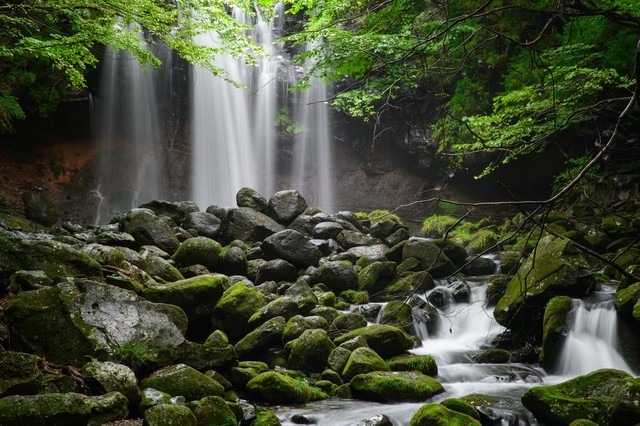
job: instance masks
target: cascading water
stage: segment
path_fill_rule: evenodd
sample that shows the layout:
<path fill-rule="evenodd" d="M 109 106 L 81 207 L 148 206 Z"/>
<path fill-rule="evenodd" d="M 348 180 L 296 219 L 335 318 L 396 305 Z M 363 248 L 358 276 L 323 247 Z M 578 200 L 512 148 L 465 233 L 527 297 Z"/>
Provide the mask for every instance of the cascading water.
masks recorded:
<path fill-rule="evenodd" d="M 288 88 L 295 83 L 295 74 L 280 42 L 276 42 L 274 31 L 278 31 L 283 22 L 284 8 L 282 4 L 277 4 L 272 24 L 264 21 L 258 13 L 250 35 L 266 52 L 255 68 L 249 68 L 239 59 L 224 54 L 216 58 L 216 66 L 225 70 L 229 78 L 245 86 L 248 90 L 234 87 L 202 68 L 194 69 L 192 138 L 193 142 L 192 185 L 191 198 L 202 207 L 211 204 L 234 207 L 236 191 L 245 186 L 255 188 L 267 196 L 280 189 L 298 189 L 311 204 L 320 206 L 329 212 L 334 208 L 330 170 L 331 159 L 328 106 L 321 101 L 328 97 L 328 87 L 319 80 L 314 80 L 311 88 L 298 96 L 288 97 Z M 288 173 L 280 164 L 283 154 L 276 132 L 278 116 L 281 112 L 291 118 L 302 132 L 296 135 L 292 149 L 295 166 Z M 198 43 L 215 47 L 218 43 L 215 34 L 208 34 L 197 39 Z M 236 9 L 233 13 L 236 19 L 251 24 L 249 18 Z M 284 171 L 285 177 L 277 178 Z"/>
<path fill-rule="evenodd" d="M 201 206 L 207 206 L 213 203 L 222 206 L 235 206 L 235 196 L 238 190 L 245 186 L 257 188 L 259 182 L 257 170 L 256 151 L 251 130 L 253 123 L 250 114 L 250 99 L 247 91 L 232 85 L 203 67 L 196 67 L 193 72 L 192 151 L 192 182 L 191 199 Z M 225 54 L 216 56 L 215 65 L 226 71 L 229 78 L 238 83 L 248 85 L 251 77 L 249 70 L 240 60 L 229 55 Z M 218 46 L 219 42 L 215 33 L 211 32 L 200 36 L 195 40 L 200 44 L 212 47 Z M 236 19 L 244 21 L 246 17 L 236 8 L 233 15 Z"/>
<path fill-rule="evenodd" d="M 573 302 L 573 308 L 571 313 L 572 321 L 569 332 L 566 337 L 558 359 L 557 374 L 564 376 L 573 376 L 585 374 L 598 369 L 607 368 L 613 368 L 635 374 L 619 352 L 618 323 L 614 302 L 611 298 L 605 301 L 587 302 L 576 298 Z"/>
<path fill-rule="evenodd" d="M 156 107 L 157 103 L 154 81 L 158 72 L 151 69 L 143 69 L 136 58 L 126 51 L 116 51 L 110 47 L 106 47 L 102 67 L 99 93 L 97 98 L 92 98 L 92 118 L 94 138 L 97 142 L 97 181 L 96 194 L 101 202 L 94 222 L 100 223 L 115 212 L 125 211 L 142 203 L 162 196 L 160 188 L 164 185 L 160 167 L 162 152 L 159 121 Z M 144 33 L 140 28 L 130 27 L 128 31 L 134 31 L 146 48 L 151 48 L 144 39 Z"/>
<path fill-rule="evenodd" d="M 317 78 L 310 78 L 311 87 L 300 94 L 294 112 L 294 119 L 301 125 L 302 131 L 295 137 L 294 168 L 292 175 L 294 187 L 298 188 L 311 204 L 322 206 L 325 211 L 334 211 L 333 183 L 330 166 L 333 156 L 331 145 L 331 126 L 328 107 L 326 101 L 330 95 L 330 86 Z"/>

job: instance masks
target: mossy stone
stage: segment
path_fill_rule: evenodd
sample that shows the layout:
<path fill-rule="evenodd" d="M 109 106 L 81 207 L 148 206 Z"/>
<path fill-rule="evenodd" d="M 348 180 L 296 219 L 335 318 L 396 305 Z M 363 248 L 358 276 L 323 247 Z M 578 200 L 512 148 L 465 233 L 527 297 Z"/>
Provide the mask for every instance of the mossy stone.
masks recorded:
<path fill-rule="evenodd" d="M 519 269 L 515 276 L 509 281 L 504 295 L 498 302 L 494 311 L 494 316 L 497 322 L 514 330 L 526 329 L 538 333 L 542 333 L 542 318 L 543 308 L 551 298 L 557 295 L 563 295 L 579 297 L 588 294 L 595 289 L 595 280 L 584 257 L 579 254 L 570 241 L 545 235 L 540 242 L 536 251 L 535 255 L 529 257 Z"/>
<path fill-rule="evenodd" d="M 150 388 L 156 389 L 174 396 L 182 396 L 189 401 L 197 400 L 209 395 L 224 396 L 224 388 L 215 380 L 185 364 L 177 364 L 157 371 L 140 382 L 141 389 Z"/>
<path fill-rule="evenodd" d="M 555 363 L 557 356 L 565 337 L 569 330 L 570 325 L 568 322 L 568 317 L 573 305 L 572 298 L 565 296 L 556 296 L 549 301 L 546 306 L 543 321 L 543 338 L 542 349 L 540 353 L 540 360 L 541 364 L 548 368 L 552 367 Z"/>
<path fill-rule="evenodd" d="M 196 403 L 193 412 L 197 420 L 198 426 L 237 426 L 237 420 L 235 414 L 227 405 L 224 399 L 218 396 L 206 396 Z"/>
<path fill-rule="evenodd" d="M 627 426 L 637 425 L 640 419 L 640 379 L 628 377 L 622 380 L 619 384 L 613 396 L 607 411 L 608 425 Z"/>
<path fill-rule="evenodd" d="M 319 373 L 326 368 L 328 357 L 335 347 L 325 330 L 319 329 L 310 329 L 303 332 L 297 339 L 293 341 L 288 361 L 290 368 L 300 370 L 309 373 Z"/>
<path fill-rule="evenodd" d="M 209 271 L 213 272 L 218 262 L 222 247 L 218 242 L 210 238 L 204 237 L 194 237 L 188 239 L 181 243 L 173 255 L 175 262 L 181 267 L 200 264 L 206 267 Z"/>
<path fill-rule="evenodd" d="M 258 291 L 250 282 L 242 280 L 234 284 L 227 289 L 215 306 L 213 313 L 213 324 L 218 328 L 223 330 L 232 341 L 236 341 L 245 335 L 249 331 L 248 320 L 252 315 L 267 303 L 265 296 Z"/>
<path fill-rule="evenodd" d="M 390 371 L 389 365 L 372 349 L 365 347 L 355 348 L 351 353 L 342 371 L 342 379 L 346 382 L 350 380 L 357 375 L 377 371 Z"/>
<path fill-rule="evenodd" d="M 284 317 L 278 316 L 265 322 L 238 341 L 234 347 L 236 353 L 239 359 L 243 360 L 252 359 L 263 359 L 259 356 L 264 354 L 268 348 L 274 346 L 280 346 L 282 340 L 282 336 L 286 325 Z"/>
<path fill-rule="evenodd" d="M 144 413 L 144 421 L 143 426 L 197 426 L 197 419 L 191 410 L 187 406 L 164 404 L 160 404 L 147 409 Z"/>
<path fill-rule="evenodd" d="M 351 379 L 350 386 L 352 395 L 356 398 L 380 402 L 425 401 L 435 395 L 444 392 L 444 388 L 439 382 L 432 378 L 415 371 L 411 372 L 400 372 L 377 371 L 358 375 Z"/>
<path fill-rule="evenodd" d="M 607 410 L 621 382 L 632 377 L 627 372 L 611 369 L 603 369 L 551 386 L 540 386 L 532 387 L 524 393 L 521 399 L 524 406 L 535 415 L 538 420 L 551 424 L 566 424 L 578 419 L 587 419 L 600 424 L 607 424 Z"/>
<path fill-rule="evenodd" d="M 413 323 L 412 307 L 403 301 L 390 301 L 384 308 L 380 318 L 379 323 L 384 324 L 389 324 L 397 327 L 407 332 L 411 331 Z"/>
<path fill-rule="evenodd" d="M 398 328 L 393 326 L 381 324 L 376 324 L 351 331 L 336 338 L 334 342 L 338 345 L 359 336 L 363 336 L 370 348 L 371 348 L 383 358 L 388 358 L 405 352 L 413 347 L 413 340 L 405 332 Z"/>
<path fill-rule="evenodd" d="M 374 262 L 362 269 L 358 274 L 358 289 L 373 292 L 386 288 L 390 284 L 391 284 L 396 277 L 396 263 L 388 261 L 389 262 Z"/>
<path fill-rule="evenodd" d="M 243 389 L 250 380 L 262 373 L 269 371 L 269 366 L 265 362 L 259 361 L 240 361 L 237 366 L 231 368 L 229 379 L 234 386 L 238 388 Z"/>
<path fill-rule="evenodd" d="M 482 424 L 479 421 L 465 414 L 452 410 L 441 404 L 430 403 L 424 405 L 414 414 L 409 423 L 409 426 L 479 426 Z"/>
<path fill-rule="evenodd" d="M 85 396 L 77 393 L 50 393 L 52 394 L 32 395 L 27 396 L 15 395 L 0 398 L 0 424 L 4 426 L 87 426 L 91 416 L 91 410 Z"/>
<path fill-rule="evenodd" d="M 511 352 L 507 350 L 498 348 L 492 348 L 481 353 L 474 357 L 474 361 L 478 363 L 503 364 L 509 362 L 511 356 Z"/>
<path fill-rule="evenodd" d="M 468 415 L 476 420 L 480 421 L 480 414 L 469 402 L 459 398 L 449 398 L 439 402 L 440 404 L 451 410 L 464 414 Z"/>
<path fill-rule="evenodd" d="M 438 369 L 436 359 L 431 355 L 421 355 L 406 353 L 408 354 L 401 354 L 393 357 L 386 361 L 392 371 L 416 371 L 429 376 L 436 376 L 438 373 Z"/>
<path fill-rule="evenodd" d="M 91 411 L 91 416 L 88 426 L 101 425 L 110 422 L 126 419 L 129 413 L 128 407 L 130 405 L 127 397 L 119 392 L 115 391 L 101 395 L 86 397 L 86 401 Z"/>
<path fill-rule="evenodd" d="M 250 426 L 281 426 L 281 423 L 278 417 L 272 410 L 266 409 L 259 409 L 256 413 L 255 419 L 250 423 Z"/>
<path fill-rule="evenodd" d="M 634 307 L 640 298 L 640 282 L 632 284 L 628 287 L 621 289 L 617 289 L 615 297 L 615 302 L 616 308 L 618 312 L 626 317 L 631 318 L 633 315 Z"/>
<path fill-rule="evenodd" d="M 246 386 L 246 390 L 250 395 L 258 400 L 276 404 L 301 403 L 314 400 L 326 399 L 328 396 L 323 392 L 301 379 L 296 379 L 284 374 L 273 371 L 270 371 L 260 374 L 249 381 Z"/>

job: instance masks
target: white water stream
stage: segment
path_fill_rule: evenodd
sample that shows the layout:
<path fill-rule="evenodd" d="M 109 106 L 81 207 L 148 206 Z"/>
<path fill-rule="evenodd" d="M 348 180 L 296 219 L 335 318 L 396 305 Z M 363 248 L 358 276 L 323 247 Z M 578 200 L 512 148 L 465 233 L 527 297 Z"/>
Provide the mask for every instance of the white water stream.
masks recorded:
<path fill-rule="evenodd" d="M 575 300 L 572 330 L 568 336 L 560 358 L 561 374 L 550 376 L 540 367 L 521 363 L 487 364 L 474 362 L 472 358 L 505 329 L 496 323 L 492 315 L 492 309 L 485 306 L 486 291 L 487 285 L 483 277 L 466 279 L 472 288 L 470 303 L 451 304 L 448 308 L 441 310 L 441 319 L 438 329 L 430 336 L 423 324 L 414 332 L 422 337 L 423 346 L 410 351 L 417 354 L 430 354 L 436 357 L 439 371 L 436 378 L 444 385 L 445 393 L 436 396 L 427 402 L 437 402 L 450 397 L 460 397 L 474 393 L 506 397 L 504 406 L 492 407 L 492 413 L 499 417 L 496 424 L 525 426 L 538 424 L 536 420 L 520 403 L 520 397 L 531 385 L 554 384 L 597 369 L 608 367 L 631 371 L 616 349 L 618 345 L 615 320 L 616 314 L 611 299 L 615 288 L 603 286 L 603 290 L 595 296 L 596 302 Z M 284 425 L 296 425 L 292 419 L 295 414 L 302 415 L 322 426 L 341 426 L 354 425 L 363 420 L 381 414 L 388 416 L 395 426 L 407 425 L 422 403 L 381 404 L 364 401 L 342 400 L 312 402 L 302 407 L 288 407 L 277 411 Z"/>

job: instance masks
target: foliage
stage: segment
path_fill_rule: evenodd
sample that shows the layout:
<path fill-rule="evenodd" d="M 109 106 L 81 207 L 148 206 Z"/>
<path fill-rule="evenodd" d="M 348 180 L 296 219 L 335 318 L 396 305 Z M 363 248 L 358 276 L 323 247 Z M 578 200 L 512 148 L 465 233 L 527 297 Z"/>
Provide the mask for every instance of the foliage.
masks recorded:
<path fill-rule="evenodd" d="M 243 32 L 245 25 L 234 19 L 226 10 L 230 7 L 238 7 L 250 11 L 250 3 L 244 0 L 183 0 L 179 2 L 148 0 L 127 0 L 118 2 L 77 0 L 34 0 L 20 1 L 10 0 L 0 5 L 0 73 L 4 76 L 0 82 L 0 132 L 11 130 L 11 120 L 22 118 L 30 111 L 48 115 L 62 99 L 85 87 L 87 70 L 97 66 L 102 45 L 129 51 L 145 66 L 158 66 L 160 62 L 151 51 L 145 48 L 146 43 L 167 45 L 188 62 L 210 68 L 213 72 L 224 76 L 224 71 L 214 65 L 214 56 L 225 52 L 235 56 L 243 56 L 250 64 L 259 50 Z M 220 42 L 215 46 L 206 46 L 196 42 L 194 37 L 214 30 Z"/>
<path fill-rule="evenodd" d="M 458 220 L 458 219 L 452 216 L 440 215 L 433 215 L 426 218 L 423 222 L 421 230 L 421 234 L 427 237 L 438 238 L 442 237 Z"/>
<path fill-rule="evenodd" d="M 553 192 L 558 192 L 565 187 L 590 160 L 586 155 L 582 157 L 574 158 L 566 161 L 564 170 L 556 176 L 554 177 Z M 594 186 L 589 184 L 597 181 L 601 169 L 597 163 L 593 168 L 591 168 L 578 184 L 578 188 L 577 189 L 585 191 L 591 195 L 594 190 Z"/>
<path fill-rule="evenodd" d="M 132 367 L 138 367 L 154 359 L 146 343 L 139 341 L 129 341 L 115 346 L 114 349 L 114 355 L 117 360 Z"/>
<path fill-rule="evenodd" d="M 356 212 L 355 214 L 358 220 L 364 221 L 368 220 L 373 224 L 383 220 L 390 220 L 400 225 L 404 224 L 401 219 L 397 214 L 392 213 L 388 210 L 382 209 L 379 209 L 368 212 Z"/>
<path fill-rule="evenodd" d="M 341 89 L 332 100 L 334 106 L 355 117 L 380 119 L 384 115 L 401 111 L 403 118 L 422 122 L 423 126 L 430 127 L 439 146 L 438 152 L 455 167 L 463 167 L 467 158 L 485 154 L 481 161 L 487 165 L 478 176 L 484 176 L 500 165 L 543 150 L 548 144 L 557 142 L 563 132 L 594 121 L 611 109 L 620 109 L 630 94 L 634 69 L 635 49 L 640 27 L 640 1 L 604 0 L 597 2 L 559 2 L 548 0 L 447 0 L 439 2 L 420 2 L 409 0 L 350 2 L 342 0 L 288 0 L 292 11 L 308 14 L 304 32 L 289 36 L 288 41 L 299 44 L 323 40 L 314 50 L 304 52 L 302 59 L 313 58 L 315 75 L 339 82 Z"/>
<path fill-rule="evenodd" d="M 340 297 L 350 304 L 358 305 L 367 304 L 369 303 L 369 296 L 367 291 L 346 290 L 341 293 Z"/>

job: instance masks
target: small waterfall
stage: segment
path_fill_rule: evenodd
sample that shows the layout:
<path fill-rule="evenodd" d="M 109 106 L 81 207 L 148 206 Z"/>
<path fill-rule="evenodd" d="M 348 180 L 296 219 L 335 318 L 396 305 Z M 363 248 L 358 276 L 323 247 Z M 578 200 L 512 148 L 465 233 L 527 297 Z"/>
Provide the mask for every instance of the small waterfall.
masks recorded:
<path fill-rule="evenodd" d="M 241 187 L 247 186 L 258 190 L 268 197 L 279 189 L 297 189 L 306 197 L 309 204 L 322 207 L 327 211 L 333 211 L 333 194 L 330 167 L 332 160 L 330 126 L 328 107 L 324 102 L 330 94 L 330 87 L 318 79 L 312 79 L 310 89 L 289 97 L 288 90 L 295 82 L 296 75 L 282 44 L 276 40 L 276 33 L 281 32 L 284 21 L 284 6 L 280 3 L 276 6 L 273 23 L 265 22 L 257 9 L 255 22 L 235 8 L 233 17 L 252 26 L 251 35 L 267 54 L 259 58 L 256 68 L 247 67 L 242 60 L 228 55 L 221 55 L 216 58 L 216 66 L 225 70 L 230 79 L 246 86 L 248 90 L 234 87 L 204 68 L 195 68 L 193 72 L 192 175 L 191 197 L 200 207 L 215 204 L 229 207 L 235 205 L 235 195 Z M 294 129 L 293 145 L 288 153 L 285 142 L 278 139 L 277 128 L 280 114 Z M 196 42 L 213 47 L 219 46 L 216 35 L 211 33 L 199 37 Z M 293 157 L 291 170 L 286 170 L 283 159 Z"/>
<path fill-rule="evenodd" d="M 96 215 L 95 222 L 100 223 L 110 214 L 120 211 L 125 211 L 142 203 L 160 197 L 163 184 L 160 165 L 163 151 L 159 128 L 159 121 L 156 107 L 157 101 L 154 81 L 159 72 L 152 69 L 144 69 L 135 57 L 127 52 L 115 50 L 107 45 L 105 50 L 100 79 L 100 89 L 97 97 L 92 97 L 92 127 L 97 153 L 97 172 L 96 193 L 100 194 L 100 211 Z M 132 26 L 126 30 L 135 32 L 145 47 L 149 49 L 149 43 L 145 42 L 143 30 Z"/>
<path fill-rule="evenodd" d="M 558 368 L 557 373 L 564 376 L 575 376 L 585 374 L 598 369 L 607 368 L 613 368 L 626 371 L 633 374 L 632 370 L 623 358 L 619 351 L 619 346 L 617 316 L 613 300 L 589 303 L 576 299 L 573 301 L 572 324 L 559 355 Z"/>
<path fill-rule="evenodd" d="M 294 114 L 295 121 L 301 126 L 301 132 L 296 135 L 294 149 L 294 169 L 292 173 L 294 184 L 307 198 L 311 205 L 321 206 L 325 211 L 334 211 L 333 180 L 331 174 L 331 167 L 333 155 L 332 144 L 331 124 L 327 102 L 331 93 L 331 86 L 316 77 L 312 77 L 310 81 L 311 87 L 299 94 L 295 107 Z"/>
<path fill-rule="evenodd" d="M 203 67 L 195 67 L 193 71 L 192 108 L 192 174 L 191 197 L 198 205 L 205 207 L 212 204 L 229 207 L 235 205 L 235 196 L 238 190 L 245 186 L 257 188 L 259 183 L 253 135 L 251 131 L 254 124 L 251 119 L 249 107 L 249 93 L 242 88 L 236 87 Z M 215 65 L 225 70 L 230 80 L 249 86 L 251 77 L 248 67 L 239 59 L 226 54 L 216 56 Z M 216 48 L 220 43 L 217 36 L 213 31 L 199 36 L 196 40 L 199 44 Z M 234 9 L 233 15 L 237 19 L 245 22 L 248 18 L 238 9 Z"/>

